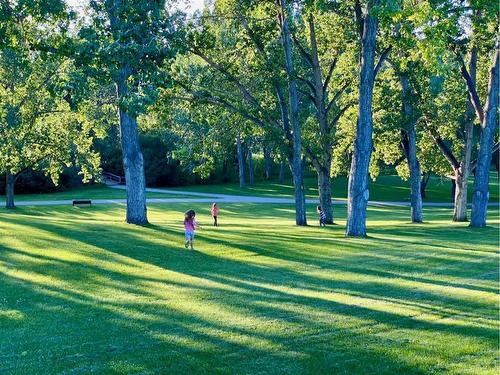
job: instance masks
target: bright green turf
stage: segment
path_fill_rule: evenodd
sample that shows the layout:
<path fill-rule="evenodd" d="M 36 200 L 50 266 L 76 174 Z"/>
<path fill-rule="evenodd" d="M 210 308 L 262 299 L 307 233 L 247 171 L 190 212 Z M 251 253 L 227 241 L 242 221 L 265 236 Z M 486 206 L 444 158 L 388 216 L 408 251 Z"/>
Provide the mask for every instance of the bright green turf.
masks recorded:
<path fill-rule="evenodd" d="M 93 199 L 126 199 L 126 191 L 121 189 L 116 189 L 110 188 L 104 185 L 83 185 L 82 187 L 54 193 L 28 194 L 18 194 L 14 197 L 16 201 L 30 201 L 53 200 Z M 147 193 L 147 198 L 187 198 L 180 191 L 179 194 Z M 0 202 L 5 201 L 5 196 L 0 195 Z"/>
<path fill-rule="evenodd" d="M 498 374 L 499 310 L 498 210 L 490 213 L 490 227 L 480 230 L 467 229 L 466 224 L 451 224 L 449 209 L 425 210 L 426 225 L 407 224 L 408 209 L 369 208 L 369 239 L 345 239 L 343 224 L 326 228 L 293 226 L 293 207 L 273 205 L 229 205 L 221 207 L 221 228 L 209 227 L 208 206 L 194 206 L 204 227 L 197 233 L 195 252 L 183 249 L 182 214 L 187 205 L 153 205 L 149 207 L 151 226 L 136 227 L 123 224 L 123 206 L 114 205 L 79 209 L 67 207 L 20 208 L 11 212 L 0 209 L 0 369 L 7 374 L 99 373 L 226 374 L 415 374 L 443 373 L 462 374 Z M 336 217 L 345 218 L 345 209 L 337 209 Z"/>
<path fill-rule="evenodd" d="M 289 197 L 293 196 L 293 187 L 290 180 L 283 184 L 279 184 L 275 182 L 257 182 L 254 187 L 249 186 L 242 190 L 237 184 L 212 185 L 200 185 L 174 188 L 180 192 L 183 190 L 210 193 L 228 194 L 239 195 L 274 196 Z M 379 176 L 376 181 L 370 181 L 370 200 L 381 201 L 409 201 L 410 192 L 409 187 L 409 182 L 401 180 L 398 176 Z M 450 179 L 433 176 L 430 180 L 426 190 L 427 198 L 423 201 L 432 202 L 452 202 L 451 193 L 451 184 Z M 340 177 L 332 179 L 332 194 L 335 199 L 347 199 L 347 186 L 348 182 L 346 177 Z M 318 198 L 317 178 L 313 177 L 309 177 L 305 179 L 305 185 L 307 198 Z M 496 173 L 492 173 L 490 177 L 490 200 L 499 202 L 499 181 Z M 471 200 L 473 188 L 473 180 L 471 179 L 469 183 L 469 201 Z"/>

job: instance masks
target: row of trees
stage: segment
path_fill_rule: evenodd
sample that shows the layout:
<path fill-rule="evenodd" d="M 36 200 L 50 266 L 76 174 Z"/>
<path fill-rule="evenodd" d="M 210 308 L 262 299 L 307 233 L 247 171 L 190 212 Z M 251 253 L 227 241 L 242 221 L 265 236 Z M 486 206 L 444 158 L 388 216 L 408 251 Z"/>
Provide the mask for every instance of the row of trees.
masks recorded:
<path fill-rule="evenodd" d="M 147 224 L 144 165 L 139 139 L 139 129 L 168 133 L 175 144 L 175 157 L 195 172 L 205 176 L 214 169 L 216 160 L 226 158 L 236 148 L 242 186 L 245 182 L 244 142 L 249 163 L 254 150 L 262 149 L 269 176 L 273 160 L 289 166 L 293 179 L 297 225 L 307 225 L 303 172 L 310 166 L 317 173 L 319 197 L 329 223 L 334 223 L 330 177 L 344 173 L 349 175 L 346 236 L 366 236 L 366 213 L 369 196 L 369 179 L 377 176 L 381 163 L 394 165 L 401 176 L 410 180 L 412 222 L 422 222 L 422 176 L 432 172 L 451 176 L 455 183 L 454 221 L 467 221 L 467 182 L 471 173 L 475 173 L 471 226 L 485 226 L 491 154 L 496 151 L 499 73 L 496 5 L 493 1 L 451 0 L 428 2 L 409 0 L 328 0 L 214 0 L 203 11 L 190 17 L 174 10 L 169 1 L 91 0 L 85 13 L 74 14 L 61 0 L 19 2 L 1 0 L 0 45 L 0 133 L 0 171 L 6 171 L 11 198 L 16 176 L 27 168 L 42 168 L 56 180 L 61 168 L 75 161 L 86 178 L 99 173 L 99 156 L 92 148 L 95 138 L 103 137 L 118 112 L 120 137 L 127 188 L 127 223 Z"/>

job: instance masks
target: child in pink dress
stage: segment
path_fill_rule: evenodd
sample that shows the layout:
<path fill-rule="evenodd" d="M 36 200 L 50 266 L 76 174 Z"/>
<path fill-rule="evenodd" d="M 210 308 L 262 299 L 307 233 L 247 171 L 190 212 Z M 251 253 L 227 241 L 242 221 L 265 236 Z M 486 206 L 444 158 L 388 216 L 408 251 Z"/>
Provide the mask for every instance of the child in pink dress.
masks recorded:
<path fill-rule="evenodd" d="M 196 215 L 194 210 L 190 210 L 186 212 L 184 221 L 185 235 L 185 246 L 187 249 L 190 245 L 191 250 L 194 250 L 193 241 L 194 243 L 194 236 L 197 225 L 195 218 Z"/>
<path fill-rule="evenodd" d="M 218 218 L 219 210 L 216 203 L 213 203 L 211 210 L 211 214 L 214 220 L 213 226 L 214 225 L 216 228 L 218 225 Z"/>

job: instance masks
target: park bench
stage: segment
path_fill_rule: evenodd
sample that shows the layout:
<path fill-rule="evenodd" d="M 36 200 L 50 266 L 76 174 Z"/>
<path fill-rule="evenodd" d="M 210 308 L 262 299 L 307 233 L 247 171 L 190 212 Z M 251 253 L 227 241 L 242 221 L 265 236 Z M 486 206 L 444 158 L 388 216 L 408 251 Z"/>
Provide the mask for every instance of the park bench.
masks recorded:
<path fill-rule="evenodd" d="M 91 206 L 92 203 L 90 199 L 89 201 L 88 199 L 86 200 L 73 200 L 72 203 L 73 207 L 76 206 L 83 205 L 87 205 Z"/>

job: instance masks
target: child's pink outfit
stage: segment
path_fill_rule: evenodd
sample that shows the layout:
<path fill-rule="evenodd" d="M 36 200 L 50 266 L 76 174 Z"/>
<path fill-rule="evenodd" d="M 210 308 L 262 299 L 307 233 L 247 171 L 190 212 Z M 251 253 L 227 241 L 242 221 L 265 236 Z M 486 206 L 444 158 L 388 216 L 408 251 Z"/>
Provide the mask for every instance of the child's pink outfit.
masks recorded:
<path fill-rule="evenodd" d="M 184 223 L 185 231 L 185 235 L 186 241 L 191 241 L 194 239 L 194 235 L 196 227 L 196 222 L 193 218 L 192 220 L 186 220 Z"/>

